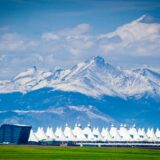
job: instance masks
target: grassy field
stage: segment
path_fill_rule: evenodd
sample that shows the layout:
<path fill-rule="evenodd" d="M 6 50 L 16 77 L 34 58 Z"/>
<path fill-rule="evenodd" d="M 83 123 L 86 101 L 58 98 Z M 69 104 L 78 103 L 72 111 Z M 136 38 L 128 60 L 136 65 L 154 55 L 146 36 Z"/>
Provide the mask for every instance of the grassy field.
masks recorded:
<path fill-rule="evenodd" d="M 160 160 L 160 150 L 147 149 L 123 148 L 93 148 L 65 147 L 55 147 L 35 146 L 0 146 L 0 160 Z"/>

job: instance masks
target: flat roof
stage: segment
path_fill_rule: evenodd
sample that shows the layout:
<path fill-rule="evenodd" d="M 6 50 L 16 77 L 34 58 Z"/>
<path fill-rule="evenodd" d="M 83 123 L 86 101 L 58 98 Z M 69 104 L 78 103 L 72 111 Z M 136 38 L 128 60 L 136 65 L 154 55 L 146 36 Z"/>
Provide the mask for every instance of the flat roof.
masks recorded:
<path fill-rule="evenodd" d="M 11 124 L 3 123 L 5 124 L 1 124 L 1 126 L 6 125 L 12 126 L 25 127 L 31 127 L 33 126 L 22 124 Z"/>

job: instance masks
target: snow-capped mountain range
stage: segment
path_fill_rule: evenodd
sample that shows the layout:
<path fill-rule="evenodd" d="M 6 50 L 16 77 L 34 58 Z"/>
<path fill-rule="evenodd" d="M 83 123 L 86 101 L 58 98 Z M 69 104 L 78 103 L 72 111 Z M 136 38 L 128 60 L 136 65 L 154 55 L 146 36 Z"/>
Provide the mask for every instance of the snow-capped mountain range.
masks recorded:
<path fill-rule="evenodd" d="M 124 69 L 114 66 L 106 61 L 102 57 L 97 56 L 80 63 L 68 69 L 57 69 L 57 67 L 51 71 L 46 72 L 36 67 L 29 68 L 25 71 L 20 73 L 11 79 L 7 80 L 0 80 L 0 123 L 19 123 L 32 125 L 34 127 L 42 126 L 44 127 L 49 125 L 53 127 L 58 125 L 63 126 L 66 122 L 70 125 L 77 123 L 83 123 L 82 124 L 90 123 L 94 126 L 106 126 L 112 123 L 116 124 L 123 123 L 130 125 L 136 124 L 141 127 L 160 127 L 160 71 L 150 68 Z M 123 48 L 127 48 L 127 51 L 131 54 L 135 53 L 132 46 L 132 41 L 141 52 L 143 43 L 150 44 L 151 42 L 156 42 L 157 49 L 151 47 L 145 48 L 145 53 L 149 55 L 156 50 L 158 51 L 159 45 L 160 24 L 152 16 L 145 15 L 136 20 L 117 28 L 114 32 L 101 35 L 95 37 L 96 41 L 98 44 L 104 41 L 111 42 L 111 44 L 108 48 L 104 48 L 109 52 L 115 49 L 120 55 L 123 51 Z"/>
<path fill-rule="evenodd" d="M 124 70 L 118 67 L 116 67 L 108 63 L 101 57 L 97 56 L 90 59 L 84 62 L 78 64 L 74 66 L 70 69 L 56 69 L 52 71 L 45 72 L 34 67 L 28 69 L 24 72 L 17 74 L 13 79 L 9 80 L 0 81 L 0 93 L 20 92 L 25 93 L 36 90 L 42 88 L 49 87 L 55 90 L 60 90 L 70 92 L 78 92 L 89 96 L 96 97 L 100 97 L 105 95 L 124 98 L 136 96 L 134 97 L 141 97 L 146 94 L 153 97 L 156 96 L 160 96 L 160 72 L 146 68 L 137 69 L 133 70 Z"/>
<path fill-rule="evenodd" d="M 136 123 L 140 126 L 153 127 L 159 127 L 160 121 L 159 117 L 160 109 L 160 73 L 154 70 L 148 69 L 146 68 L 130 70 L 124 70 L 105 62 L 105 60 L 101 57 L 97 56 L 76 65 L 69 69 L 56 69 L 53 71 L 45 72 L 40 70 L 35 67 L 29 69 L 15 76 L 13 79 L 0 82 L 0 123 L 22 123 L 31 125 L 35 127 L 41 126 L 48 126 L 49 123 L 53 126 L 58 124 L 63 126 L 66 122 L 71 125 L 77 122 L 84 124 L 89 123 L 100 126 L 107 126 L 112 123 L 116 124 L 123 123 L 132 124 Z"/>

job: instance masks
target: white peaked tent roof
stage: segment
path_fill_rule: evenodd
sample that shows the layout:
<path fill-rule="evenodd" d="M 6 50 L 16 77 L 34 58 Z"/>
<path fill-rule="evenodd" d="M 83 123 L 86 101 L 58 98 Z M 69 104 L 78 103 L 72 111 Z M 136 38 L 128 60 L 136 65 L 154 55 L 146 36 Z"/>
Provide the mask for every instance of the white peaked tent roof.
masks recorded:
<path fill-rule="evenodd" d="M 101 134 L 103 139 L 103 141 L 111 141 L 112 139 L 110 134 L 108 130 L 108 128 L 102 128 Z"/>
<path fill-rule="evenodd" d="M 151 130 L 152 129 L 148 128 L 146 134 L 149 139 L 151 136 Z"/>
<path fill-rule="evenodd" d="M 160 130 L 157 128 L 155 133 L 156 137 L 160 139 Z"/>
<path fill-rule="evenodd" d="M 135 125 L 132 127 L 128 129 L 126 126 L 127 125 L 121 125 L 119 129 L 117 129 L 113 124 L 110 129 L 106 128 L 102 128 L 102 130 L 100 133 L 99 128 L 93 128 L 93 131 L 89 123 L 88 126 L 83 129 L 82 128 L 80 124 L 76 124 L 73 130 L 67 124 L 64 129 L 63 131 L 61 127 L 60 127 L 56 129 L 55 133 L 54 133 L 52 128 L 48 127 L 45 134 L 44 129 L 39 127 L 36 133 L 33 132 L 33 130 L 31 130 L 29 138 L 29 141 L 35 142 L 42 141 L 75 141 L 84 142 L 88 141 L 92 142 L 101 141 L 122 141 L 126 142 L 133 141 L 141 142 L 143 141 L 148 142 L 146 141 L 153 142 L 160 142 L 160 129 L 158 128 L 157 127 L 156 131 L 155 133 L 153 127 L 151 130 L 149 127 L 145 133 L 145 129 L 143 128 L 136 129 Z"/>
<path fill-rule="evenodd" d="M 75 141 L 75 137 L 73 133 L 71 128 L 69 127 L 68 127 L 67 123 L 64 130 L 64 134 L 66 138 L 66 140 L 71 141 Z"/>
<path fill-rule="evenodd" d="M 46 136 L 44 131 L 43 128 L 41 128 L 39 127 L 36 133 L 35 133 L 39 140 L 40 141 L 47 140 L 47 136 Z"/>
<path fill-rule="evenodd" d="M 88 141 L 94 141 L 94 136 L 92 132 L 90 124 L 87 124 L 89 125 L 85 128 L 84 128 L 83 132 L 86 137 Z"/>
<path fill-rule="evenodd" d="M 148 139 L 147 134 L 146 136 L 145 129 L 143 128 L 141 129 L 140 127 L 138 130 L 138 133 L 140 140 L 145 141 Z"/>
<path fill-rule="evenodd" d="M 148 129 L 147 132 L 147 136 L 149 139 L 149 141 L 156 141 L 157 139 L 157 137 L 155 136 L 153 128 L 152 129 Z"/>
<path fill-rule="evenodd" d="M 126 127 L 126 125 L 122 125 L 121 123 L 121 125 L 118 132 L 119 132 L 119 134 L 121 137 L 122 141 L 131 141 L 132 140 L 130 135 Z"/>
<path fill-rule="evenodd" d="M 115 127 L 114 127 L 113 123 L 110 130 L 110 134 L 112 138 L 112 140 L 117 141 L 121 141 L 121 137 L 118 132 L 118 129 Z"/>
<path fill-rule="evenodd" d="M 96 141 L 102 141 L 103 139 L 101 134 L 99 130 L 99 128 L 93 128 L 93 133 L 95 142 Z"/>
<path fill-rule="evenodd" d="M 87 140 L 84 134 L 80 124 L 78 126 L 77 123 L 72 131 L 77 141 L 86 141 Z"/>
<path fill-rule="evenodd" d="M 56 136 L 56 140 L 61 141 L 66 141 L 66 138 L 63 132 L 61 127 L 57 128 L 56 128 L 55 134 Z"/>
<path fill-rule="evenodd" d="M 29 140 L 27 141 L 32 142 L 39 142 L 39 140 L 35 134 L 34 133 L 32 129 L 31 129 L 29 137 Z"/>
<path fill-rule="evenodd" d="M 136 141 L 140 140 L 140 137 L 139 136 L 135 125 L 132 125 L 134 126 L 129 129 L 129 133 L 132 139 L 132 141 Z"/>
<path fill-rule="evenodd" d="M 49 141 L 50 140 L 55 140 L 56 138 L 55 133 L 54 135 L 53 129 L 48 127 L 46 131 L 46 135 Z"/>

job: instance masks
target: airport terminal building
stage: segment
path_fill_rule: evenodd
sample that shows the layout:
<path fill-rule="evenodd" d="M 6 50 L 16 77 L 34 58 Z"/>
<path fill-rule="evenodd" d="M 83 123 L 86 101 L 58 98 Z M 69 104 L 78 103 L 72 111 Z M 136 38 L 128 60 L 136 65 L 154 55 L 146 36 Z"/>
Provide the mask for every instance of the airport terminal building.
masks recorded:
<path fill-rule="evenodd" d="M 3 144 L 27 144 L 28 142 L 29 137 L 31 128 L 32 128 L 31 126 L 23 125 L 16 125 L 8 124 L 4 124 L 0 126 L 0 143 Z"/>
<path fill-rule="evenodd" d="M 158 127 L 156 130 L 152 128 L 145 129 L 143 128 L 136 128 L 136 126 L 128 127 L 124 124 L 120 125 L 119 127 L 114 127 L 116 126 L 112 125 L 108 128 L 102 127 L 104 128 L 93 127 L 89 124 L 85 127 L 83 127 L 79 124 L 75 124 L 75 126 L 73 127 L 67 125 L 67 123 L 64 127 L 60 127 L 54 128 L 50 127 L 46 128 L 38 127 L 37 131 L 33 130 L 31 126 L 24 125 L 20 125 L 4 124 L 0 127 L 0 144 L 26 144 L 53 145 L 63 145 L 86 146 L 99 146 L 97 147 L 104 146 L 129 147 L 153 147 L 160 148 L 160 130 Z"/>
<path fill-rule="evenodd" d="M 158 127 L 156 130 L 152 128 L 145 129 L 143 128 L 136 128 L 135 124 L 131 127 L 128 127 L 124 124 L 120 125 L 120 127 L 115 127 L 117 126 L 112 125 L 108 128 L 102 127 L 104 128 L 93 127 L 89 124 L 85 127 L 83 127 L 79 124 L 75 124 L 74 128 L 66 124 L 66 126 L 62 127 L 58 127 L 54 129 L 51 127 L 49 127 L 45 129 L 41 127 L 38 127 L 37 131 L 35 131 L 31 130 L 29 139 L 29 143 L 31 143 L 35 142 L 41 144 L 50 144 L 54 145 L 61 144 L 69 144 L 81 146 L 126 146 L 126 147 L 130 146 L 130 147 L 134 146 L 153 147 L 160 147 L 160 130 Z"/>

